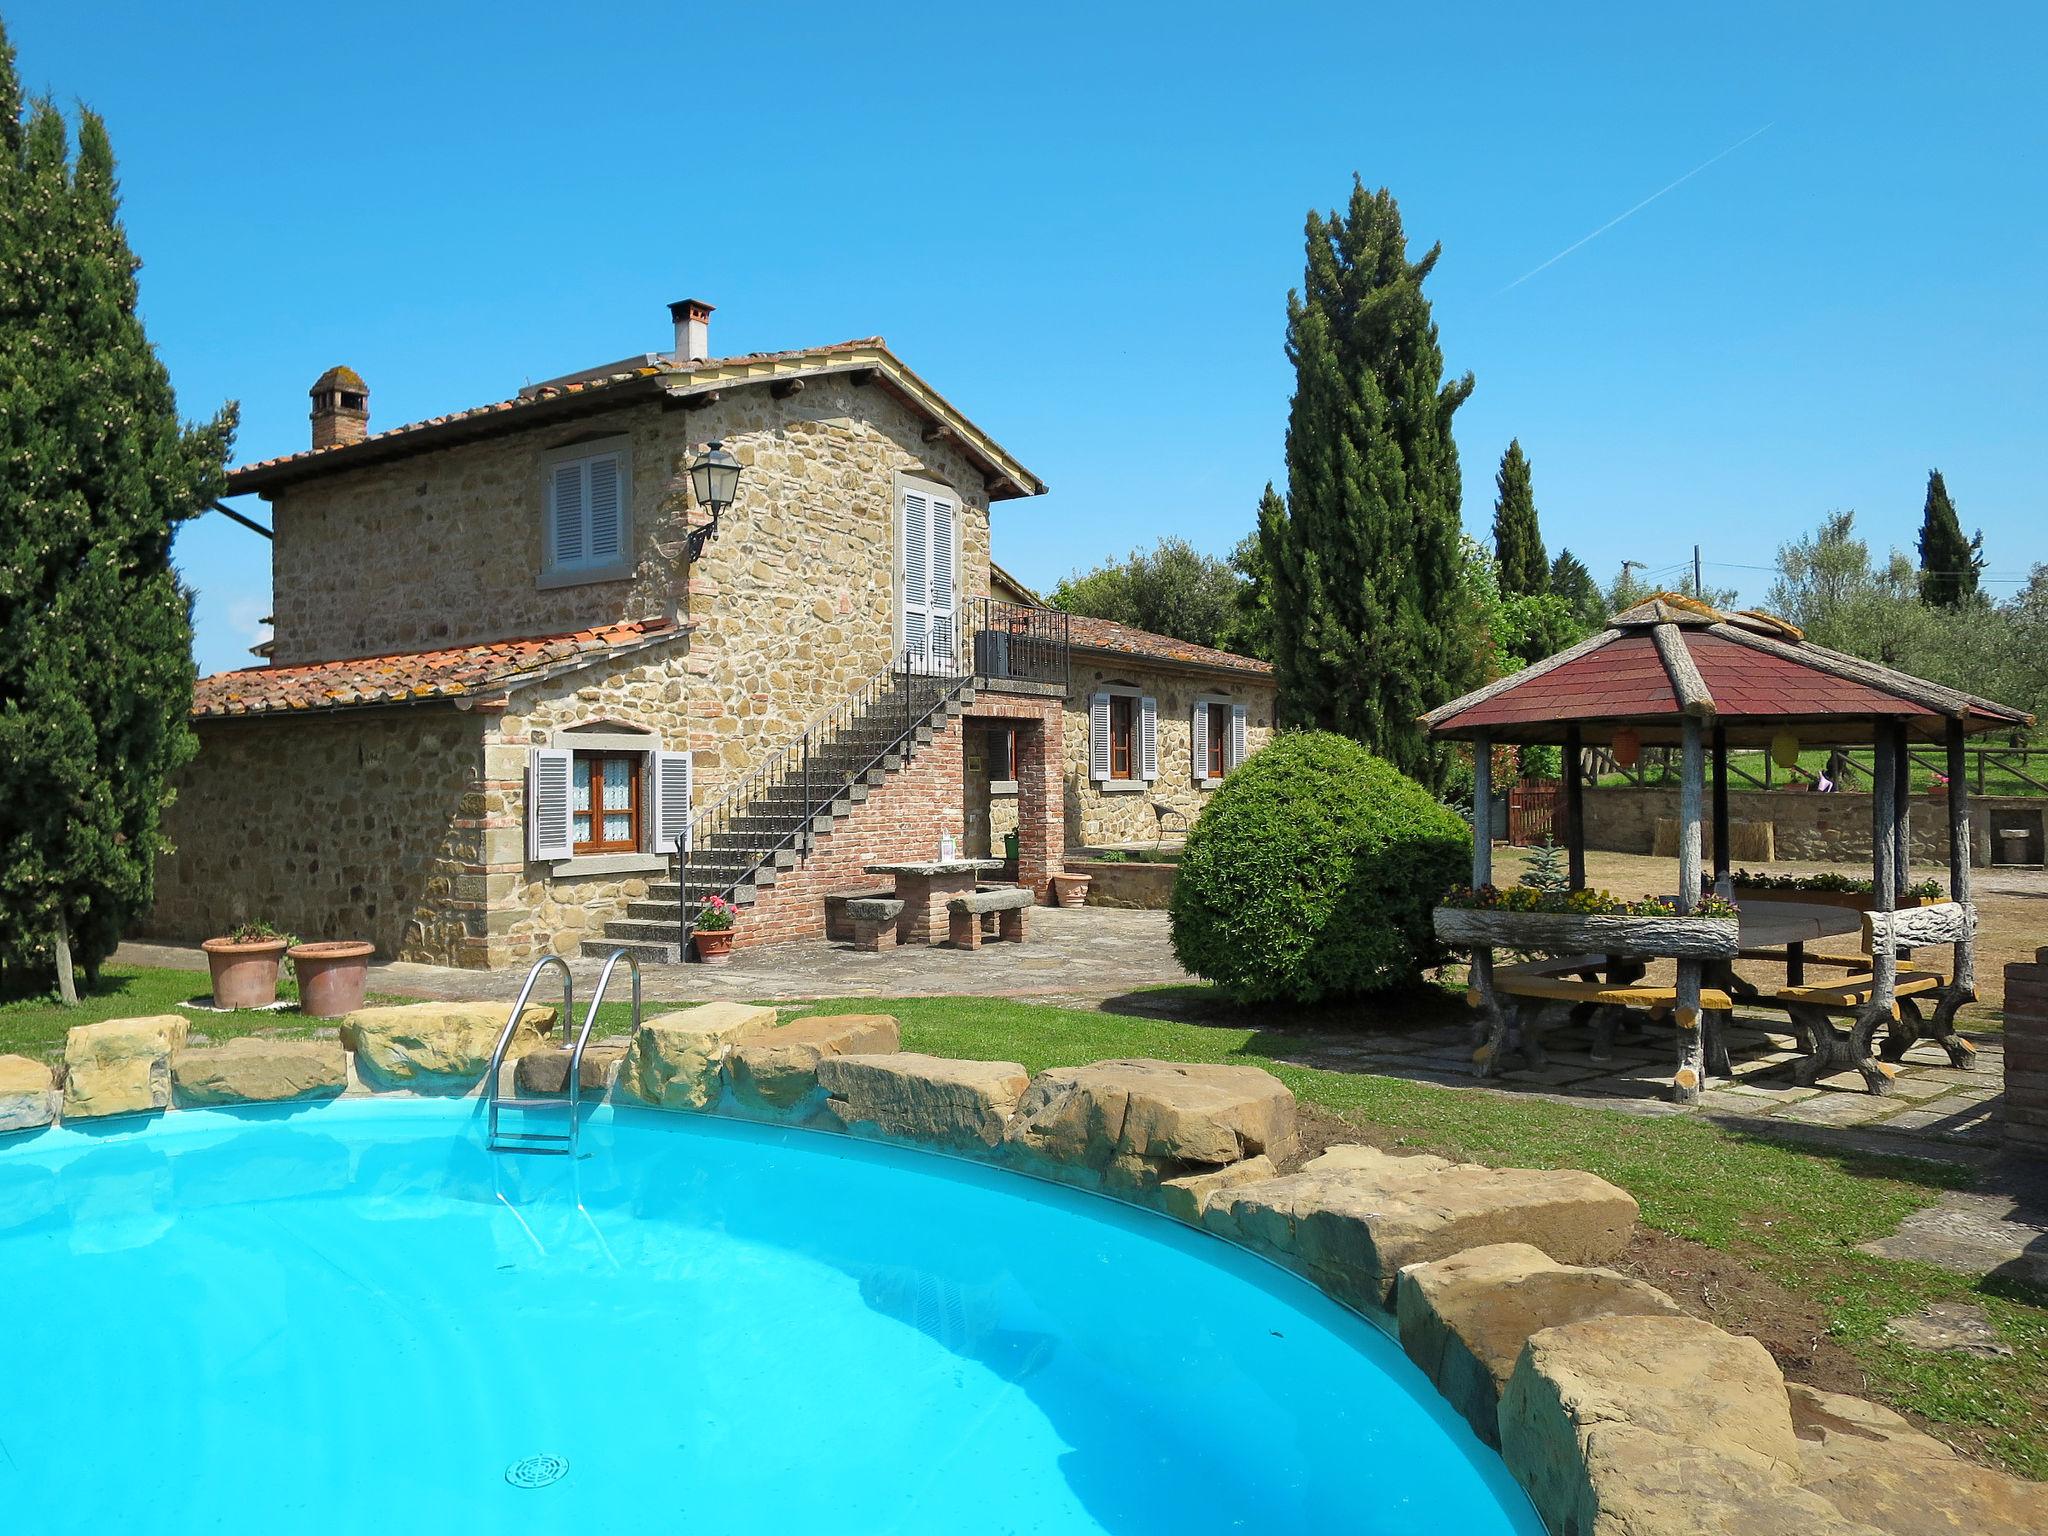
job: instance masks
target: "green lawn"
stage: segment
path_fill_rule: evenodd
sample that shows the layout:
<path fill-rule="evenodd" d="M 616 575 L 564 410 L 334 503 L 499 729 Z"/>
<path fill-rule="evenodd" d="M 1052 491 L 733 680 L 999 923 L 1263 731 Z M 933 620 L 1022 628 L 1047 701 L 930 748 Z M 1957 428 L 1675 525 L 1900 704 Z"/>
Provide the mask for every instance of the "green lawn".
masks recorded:
<path fill-rule="evenodd" d="M 902 1022 L 904 1048 L 942 1055 L 1019 1061 L 1028 1069 L 1128 1056 L 1256 1064 L 1275 1072 L 1305 1101 L 1330 1111 L 1379 1141 L 1500 1165 L 1588 1168 L 1632 1192 L 1650 1229 L 1716 1250 L 1818 1307 L 1832 1336 L 1869 1372 L 1872 1394 L 1940 1425 L 1956 1440 L 2031 1478 L 2048 1477 L 2048 1293 L 1860 1254 L 1854 1245 L 1894 1231 L 1903 1218 L 1970 1180 L 1967 1170 L 1931 1161 L 1830 1152 L 1728 1130 L 1696 1117 L 1655 1118 L 1294 1065 L 1315 1039 L 1295 1014 L 1278 1024 L 1247 1021 L 1216 1005 L 1205 988 L 1179 988 L 1147 994 L 1143 1006 L 1181 1013 L 1181 1019 L 1073 1009 L 1005 999 L 847 999 L 803 1005 L 796 1013 L 889 1011 Z M 102 991 L 76 1011 L 42 1000 L 0 1006 L 0 1050 L 56 1058 L 70 1023 L 165 1010 L 205 989 L 197 974 L 109 967 Z M 1983 1308 L 2016 1354 L 2000 1361 L 1919 1352 L 1890 1340 L 1884 1323 L 1936 1300 L 1964 1300 Z M 216 1039 L 264 1029 L 303 1034 L 315 1025 L 290 1014 L 193 1015 L 194 1026 Z M 618 1033 L 629 1023 L 629 1005 L 609 1004 L 599 1012 L 602 1032 Z"/>

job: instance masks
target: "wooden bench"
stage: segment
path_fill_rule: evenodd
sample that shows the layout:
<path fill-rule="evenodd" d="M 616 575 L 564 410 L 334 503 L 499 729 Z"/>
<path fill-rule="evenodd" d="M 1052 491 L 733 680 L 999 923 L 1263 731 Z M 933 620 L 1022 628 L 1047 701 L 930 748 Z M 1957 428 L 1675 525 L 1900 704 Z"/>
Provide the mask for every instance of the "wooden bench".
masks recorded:
<path fill-rule="evenodd" d="M 1783 1006 L 1802 1006 L 1820 1009 L 1831 1014 L 1855 1014 L 1869 1004 L 1875 991 L 1875 977 L 1866 974 L 1852 976 L 1839 983 L 1782 987 L 1769 995 L 1772 1000 Z M 1910 966 L 1902 962 L 1899 966 L 1893 990 L 1895 999 L 1912 997 L 1941 990 L 1947 980 L 1941 973 Z M 1899 1009 L 1895 1000 L 1892 1011 L 1895 1017 Z"/>
<path fill-rule="evenodd" d="M 1025 943 L 1028 911 L 1036 902 L 1030 889 L 1019 887 L 986 889 L 953 898 L 947 902 L 949 918 L 949 943 L 955 948 L 980 949 L 983 939 L 982 918 L 990 914 L 999 914 L 999 939 L 1008 942 Z"/>
<path fill-rule="evenodd" d="M 831 942 L 853 942 L 855 937 L 853 920 L 846 910 L 848 903 L 858 900 L 892 899 L 895 894 L 892 887 L 880 887 L 869 890 L 831 894 L 824 897 L 825 938 Z"/>
<path fill-rule="evenodd" d="M 901 898 L 868 896 L 851 898 L 846 902 L 845 911 L 853 926 L 853 944 L 858 951 L 872 952 L 896 947 L 898 940 L 898 924 L 906 904 Z"/>
<path fill-rule="evenodd" d="M 1491 980 L 1495 994 L 1514 1000 L 1514 1023 L 1525 1060 L 1533 1067 L 1545 1063 L 1542 1035 L 1562 1018 L 1578 1018 L 1590 1013 L 1594 1036 L 1589 1058 L 1598 1064 L 1610 1060 L 1615 1036 L 1634 1009 L 1659 1019 L 1678 1012 L 1676 985 L 1647 983 L 1640 980 L 1600 980 L 1600 971 L 1612 969 L 1615 963 L 1602 955 L 1581 955 L 1496 967 Z M 1698 1008 L 1705 1013 L 1728 1013 L 1734 1005 L 1726 989 L 1702 986 Z M 1701 1022 L 1698 1013 L 1678 1019 L 1683 1028 L 1696 1028 Z M 1480 999 L 1467 995 L 1476 1007 Z"/>

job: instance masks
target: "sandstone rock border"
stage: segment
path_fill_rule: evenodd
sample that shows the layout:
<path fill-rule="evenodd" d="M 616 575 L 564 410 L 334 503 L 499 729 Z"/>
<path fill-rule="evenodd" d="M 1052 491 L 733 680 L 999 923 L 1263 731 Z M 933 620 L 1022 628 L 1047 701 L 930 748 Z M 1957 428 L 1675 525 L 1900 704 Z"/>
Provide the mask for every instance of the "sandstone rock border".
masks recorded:
<path fill-rule="evenodd" d="M 1621 1253 L 1637 1215 L 1631 1196 L 1591 1174 L 1570 1170 L 1512 1170 L 1340 1145 L 1297 1167 L 1294 1096 L 1262 1069 L 1129 1059 L 1028 1073 L 1021 1064 L 940 1058 L 899 1050 L 897 1022 L 887 1015 L 814 1016 L 783 1026 L 772 1007 L 716 1003 L 653 1018 L 586 1067 L 584 1091 L 632 1108 L 768 1120 L 963 1155 L 1141 1204 L 1275 1260 L 1399 1337 L 1409 1357 L 1503 1459 L 1555 1536 L 1759 1536 L 1795 1528 L 1810 1536 L 1911 1536 L 1955 1530 L 2006 1536 L 2048 1531 L 2048 1489 L 1968 1462 L 1879 1405 L 1786 1383 L 1762 1345 L 1690 1316 L 1655 1288 L 1598 1266 Z M 348 1092 L 477 1093 L 502 1019 L 475 1004 L 421 1004 L 349 1015 L 339 1044 L 261 1041 L 188 1049 L 183 1016 L 107 1021 L 71 1031 L 61 1087 L 42 1063 L 0 1056 L 0 1138 L 68 1119 L 294 1098 L 316 1111 L 346 1063 Z M 552 1008 L 522 1018 L 506 1070 L 561 1088 L 566 1055 L 546 1040 Z"/>

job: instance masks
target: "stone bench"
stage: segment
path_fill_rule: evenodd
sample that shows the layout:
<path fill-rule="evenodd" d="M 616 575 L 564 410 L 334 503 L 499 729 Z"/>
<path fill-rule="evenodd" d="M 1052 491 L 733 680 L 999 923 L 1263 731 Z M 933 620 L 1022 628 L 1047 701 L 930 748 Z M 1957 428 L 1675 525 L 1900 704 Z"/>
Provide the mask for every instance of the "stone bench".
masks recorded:
<path fill-rule="evenodd" d="M 895 893 L 891 887 L 878 887 L 868 890 L 830 894 L 823 898 L 825 937 L 830 942 L 853 942 L 855 938 L 853 919 L 847 909 L 850 902 L 866 900 L 885 900 L 893 898 Z"/>
<path fill-rule="evenodd" d="M 1028 911 L 1036 902 L 1030 889 L 1021 887 L 983 889 L 953 898 L 947 902 L 949 918 L 949 943 L 955 948 L 978 949 L 983 940 L 982 919 L 991 914 L 999 916 L 999 939 L 1008 942 L 1025 943 Z"/>
<path fill-rule="evenodd" d="M 844 909 L 853 926 L 853 941 L 855 949 L 866 952 L 875 952 L 896 946 L 898 938 L 898 923 L 906 905 L 901 898 L 872 896 L 849 899 Z"/>

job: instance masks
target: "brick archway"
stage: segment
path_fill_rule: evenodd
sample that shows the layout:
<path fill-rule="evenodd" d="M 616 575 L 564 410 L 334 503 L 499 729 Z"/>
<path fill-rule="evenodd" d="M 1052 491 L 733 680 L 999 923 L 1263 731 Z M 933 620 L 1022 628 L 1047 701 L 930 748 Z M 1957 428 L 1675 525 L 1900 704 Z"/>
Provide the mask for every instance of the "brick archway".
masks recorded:
<path fill-rule="evenodd" d="M 1063 797 L 1064 749 L 1064 707 L 1061 698 L 998 693 L 985 688 L 963 719 L 965 724 L 999 723 L 1015 727 L 1019 850 L 1018 882 L 1032 889 L 1041 899 L 1049 899 L 1049 877 L 1063 868 L 1065 837 Z"/>

